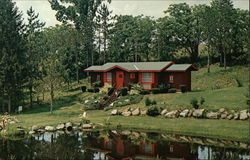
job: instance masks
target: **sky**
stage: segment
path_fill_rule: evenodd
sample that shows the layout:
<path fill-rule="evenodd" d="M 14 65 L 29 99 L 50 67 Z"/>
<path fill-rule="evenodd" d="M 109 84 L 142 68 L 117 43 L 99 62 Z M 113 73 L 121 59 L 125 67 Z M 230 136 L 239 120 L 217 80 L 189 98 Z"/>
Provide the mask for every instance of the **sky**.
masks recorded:
<path fill-rule="evenodd" d="M 131 15 L 135 16 L 143 14 L 143 15 L 147 16 L 151 16 L 156 18 L 163 17 L 164 15 L 164 11 L 168 9 L 169 4 L 186 2 L 190 5 L 203 4 L 208 4 L 211 2 L 208 0 L 112 0 L 112 2 L 109 6 L 110 10 L 112 10 L 114 15 L 116 14 L 119 15 Z M 39 15 L 39 19 L 44 22 L 46 22 L 47 27 L 56 25 L 61 23 L 57 21 L 55 17 L 56 12 L 52 10 L 48 1 L 46 0 L 12 0 L 17 3 L 16 4 L 20 11 L 22 11 L 25 20 L 27 16 L 26 11 L 32 6 Z M 235 8 L 239 8 L 249 10 L 249 0 L 233 0 L 233 1 Z"/>

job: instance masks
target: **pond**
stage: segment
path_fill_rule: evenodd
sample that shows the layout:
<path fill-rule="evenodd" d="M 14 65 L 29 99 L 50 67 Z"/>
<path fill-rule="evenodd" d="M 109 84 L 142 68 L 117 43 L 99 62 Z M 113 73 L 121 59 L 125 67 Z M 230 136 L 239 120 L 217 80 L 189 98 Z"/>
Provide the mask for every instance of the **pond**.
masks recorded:
<path fill-rule="evenodd" d="M 46 133 L 39 135 L 35 135 L 27 137 L 20 137 L 9 139 L 0 138 L 1 139 L 0 152 L 0 160 L 149 160 L 157 159 L 166 160 L 166 159 L 177 160 L 250 160 L 249 144 L 241 142 L 227 140 L 206 138 L 186 136 L 163 133 L 145 132 L 141 132 L 125 130 L 124 131 L 110 130 L 108 131 L 90 131 L 71 133 L 60 132 L 50 133 Z"/>

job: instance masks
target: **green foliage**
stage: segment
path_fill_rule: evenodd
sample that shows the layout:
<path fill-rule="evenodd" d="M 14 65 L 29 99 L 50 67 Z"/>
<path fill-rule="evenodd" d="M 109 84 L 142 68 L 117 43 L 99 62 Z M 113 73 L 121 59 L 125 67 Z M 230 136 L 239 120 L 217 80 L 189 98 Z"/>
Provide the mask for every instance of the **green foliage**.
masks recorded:
<path fill-rule="evenodd" d="M 87 87 L 86 86 L 82 86 L 81 89 L 83 93 L 86 92 Z"/>
<path fill-rule="evenodd" d="M 122 87 L 124 88 L 120 88 L 120 91 L 122 96 L 126 96 L 128 93 L 128 88 L 126 87 Z"/>
<path fill-rule="evenodd" d="M 170 88 L 168 91 L 168 93 L 176 93 L 176 88 Z"/>
<path fill-rule="evenodd" d="M 157 105 L 156 104 L 158 103 L 154 100 L 151 100 L 147 97 L 145 100 L 145 106 Z"/>
<path fill-rule="evenodd" d="M 170 88 L 169 84 L 167 83 L 161 83 L 159 84 L 160 92 L 163 93 L 168 93 L 168 91 Z"/>
<path fill-rule="evenodd" d="M 112 88 L 108 88 L 108 95 L 111 95 L 114 91 L 115 88 L 111 87 Z"/>
<path fill-rule="evenodd" d="M 102 87 L 102 82 L 101 81 L 97 81 L 92 84 L 94 86 L 92 87 L 99 88 L 97 87 Z"/>
<path fill-rule="evenodd" d="M 160 113 L 160 111 L 158 107 L 156 106 L 150 106 L 147 112 L 147 115 L 152 116 L 158 116 Z"/>
<path fill-rule="evenodd" d="M 154 94 L 158 94 L 162 92 L 161 91 L 160 88 L 154 88 L 150 91 Z"/>
<path fill-rule="evenodd" d="M 185 85 L 181 85 L 179 86 L 182 93 L 185 93 L 187 90 L 187 86 Z"/>
<path fill-rule="evenodd" d="M 190 104 L 194 107 L 192 108 L 198 109 L 199 107 L 198 100 L 197 99 L 193 97 L 190 101 Z"/>
<path fill-rule="evenodd" d="M 200 105 L 202 106 L 205 102 L 205 101 L 204 97 L 201 97 L 200 100 Z"/>
<path fill-rule="evenodd" d="M 243 83 L 236 77 L 235 80 L 237 84 L 237 87 L 243 87 Z"/>
<path fill-rule="evenodd" d="M 87 92 L 94 92 L 94 88 L 89 88 L 88 87 Z"/>
<path fill-rule="evenodd" d="M 150 91 L 148 90 L 142 90 L 139 92 L 141 95 L 145 95 L 150 94 Z"/>

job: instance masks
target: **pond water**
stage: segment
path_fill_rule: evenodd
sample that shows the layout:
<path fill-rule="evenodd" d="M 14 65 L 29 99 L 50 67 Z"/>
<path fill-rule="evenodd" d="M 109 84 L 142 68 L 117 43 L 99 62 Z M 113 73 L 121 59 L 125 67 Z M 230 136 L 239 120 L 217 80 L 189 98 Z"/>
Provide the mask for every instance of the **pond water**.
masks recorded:
<path fill-rule="evenodd" d="M 60 132 L 52 133 L 45 133 L 40 135 L 36 135 L 28 137 L 19 137 L 6 140 L 7 139 L 1 138 L 0 153 L 0 160 L 151 160 L 155 159 L 168 160 L 215 160 L 250 160 L 250 155 L 249 144 L 234 141 L 215 139 L 195 137 L 161 133 L 128 131 L 130 130 L 122 131 L 91 131 L 71 133 Z"/>

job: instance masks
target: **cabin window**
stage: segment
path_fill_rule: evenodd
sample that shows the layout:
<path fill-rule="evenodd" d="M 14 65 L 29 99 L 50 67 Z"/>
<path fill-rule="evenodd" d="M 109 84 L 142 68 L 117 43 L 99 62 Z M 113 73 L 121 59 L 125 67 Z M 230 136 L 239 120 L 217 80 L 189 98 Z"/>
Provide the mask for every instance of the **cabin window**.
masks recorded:
<path fill-rule="evenodd" d="M 142 151 L 145 153 L 152 153 L 152 144 L 143 144 L 142 147 Z"/>
<path fill-rule="evenodd" d="M 135 73 L 130 73 L 130 79 L 135 79 Z"/>
<path fill-rule="evenodd" d="M 152 82 L 152 73 L 142 73 L 142 82 Z"/>
<path fill-rule="evenodd" d="M 107 82 L 112 82 L 112 73 L 111 72 L 107 72 Z"/>
<path fill-rule="evenodd" d="M 174 146 L 172 144 L 170 147 L 170 152 L 173 152 L 174 150 Z"/>
<path fill-rule="evenodd" d="M 174 82 L 174 77 L 175 76 L 171 75 L 169 77 L 169 82 L 172 83 Z"/>
<path fill-rule="evenodd" d="M 99 81 L 101 80 L 101 78 L 100 73 L 99 75 L 98 73 L 96 78 L 98 78 L 95 80 Z"/>

